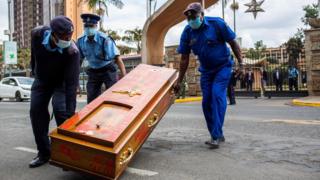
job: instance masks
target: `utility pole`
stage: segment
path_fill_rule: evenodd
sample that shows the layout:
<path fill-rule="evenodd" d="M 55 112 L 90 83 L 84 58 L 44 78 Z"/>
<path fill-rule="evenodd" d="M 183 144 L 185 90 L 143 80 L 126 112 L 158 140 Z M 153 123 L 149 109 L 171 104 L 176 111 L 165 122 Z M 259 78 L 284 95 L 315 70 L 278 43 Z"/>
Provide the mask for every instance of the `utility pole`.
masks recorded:
<path fill-rule="evenodd" d="M 151 13 L 150 12 L 151 9 L 150 0 L 146 0 L 146 17 L 149 18 Z"/>
<path fill-rule="evenodd" d="M 318 0 L 318 18 L 320 18 L 320 0 Z"/>
<path fill-rule="evenodd" d="M 146 0 L 146 5 L 147 9 L 146 14 L 147 18 L 148 18 L 155 12 L 157 4 L 157 0 Z"/>
<path fill-rule="evenodd" d="M 8 0 L 8 21 L 9 35 L 8 33 L 9 37 L 9 41 L 12 41 L 12 24 L 11 19 L 12 5 L 12 0 Z"/>
<path fill-rule="evenodd" d="M 233 10 L 234 20 L 234 31 L 236 34 L 236 10 L 234 6 Z M 233 4 L 235 7 L 235 0 L 233 0 Z"/>
<path fill-rule="evenodd" d="M 48 4 L 49 2 L 49 23 L 52 19 L 52 13 L 51 0 L 49 0 Z"/>
<path fill-rule="evenodd" d="M 8 34 L 9 38 L 9 41 L 12 41 L 12 31 L 13 31 L 11 19 L 12 5 L 12 0 L 8 0 L 8 26 L 9 30 Z M 9 69 L 9 76 L 12 76 L 12 72 L 11 67 L 12 66 L 8 65 Z"/>
<path fill-rule="evenodd" d="M 224 11 L 225 5 L 225 0 L 222 0 L 222 18 L 225 19 L 225 15 Z"/>

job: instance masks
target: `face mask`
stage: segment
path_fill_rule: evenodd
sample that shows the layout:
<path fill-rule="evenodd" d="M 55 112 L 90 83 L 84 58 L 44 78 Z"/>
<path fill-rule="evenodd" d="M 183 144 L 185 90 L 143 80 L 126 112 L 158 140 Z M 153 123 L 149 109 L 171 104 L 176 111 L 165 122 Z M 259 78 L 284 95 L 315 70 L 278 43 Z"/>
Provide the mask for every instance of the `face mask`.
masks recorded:
<path fill-rule="evenodd" d="M 188 21 L 189 26 L 193 29 L 197 29 L 201 26 L 202 22 L 200 18 L 200 17 L 195 18 L 197 19 L 192 20 L 192 19 Z"/>
<path fill-rule="evenodd" d="M 97 30 L 96 28 L 85 27 L 84 30 L 85 35 L 88 36 L 92 36 L 96 34 Z"/>
<path fill-rule="evenodd" d="M 62 40 L 59 39 L 57 43 L 56 44 L 58 47 L 63 49 L 66 48 L 70 47 L 71 43 L 71 39 L 70 41 L 66 41 Z"/>

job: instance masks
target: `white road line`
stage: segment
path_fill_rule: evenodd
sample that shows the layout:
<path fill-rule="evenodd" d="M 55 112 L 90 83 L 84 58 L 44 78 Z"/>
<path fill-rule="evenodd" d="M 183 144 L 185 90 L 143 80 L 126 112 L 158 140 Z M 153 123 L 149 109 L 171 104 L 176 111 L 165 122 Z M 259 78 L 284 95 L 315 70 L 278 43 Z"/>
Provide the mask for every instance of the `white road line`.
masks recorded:
<path fill-rule="evenodd" d="M 141 176 L 153 176 L 158 174 L 158 172 L 151 171 L 147 170 L 140 169 L 128 167 L 126 170 L 129 174 L 130 173 L 135 174 Z M 13 149 L 17 150 L 31 153 L 37 154 L 37 150 L 25 147 L 16 147 Z"/>
<path fill-rule="evenodd" d="M 153 176 L 158 174 L 158 172 L 151 171 L 147 170 L 139 169 L 129 167 L 126 169 L 126 173 L 127 172 L 138 175 L 143 176 Z"/>
<path fill-rule="evenodd" d="M 318 120 L 300 120 L 284 119 L 273 119 L 269 120 L 265 120 L 264 122 L 270 122 L 281 123 L 296 124 L 311 125 L 320 125 L 320 121 Z"/>
<path fill-rule="evenodd" d="M 16 150 L 23 151 L 36 154 L 39 152 L 37 150 L 25 147 L 15 147 L 14 149 Z"/>

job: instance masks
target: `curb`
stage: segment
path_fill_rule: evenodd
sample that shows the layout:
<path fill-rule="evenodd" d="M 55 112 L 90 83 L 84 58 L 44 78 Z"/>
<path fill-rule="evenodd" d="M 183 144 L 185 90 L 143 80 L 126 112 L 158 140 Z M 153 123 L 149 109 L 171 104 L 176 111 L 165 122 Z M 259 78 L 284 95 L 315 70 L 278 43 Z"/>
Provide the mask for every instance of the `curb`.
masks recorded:
<path fill-rule="evenodd" d="M 175 103 L 182 103 L 191 102 L 195 102 L 202 101 L 202 97 L 191 97 L 191 98 L 177 99 L 176 98 Z"/>
<path fill-rule="evenodd" d="M 320 107 L 320 102 L 308 102 L 295 99 L 293 101 L 292 99 L 292 104 L 298 106 L 303 106 L 316 107 Z"/>

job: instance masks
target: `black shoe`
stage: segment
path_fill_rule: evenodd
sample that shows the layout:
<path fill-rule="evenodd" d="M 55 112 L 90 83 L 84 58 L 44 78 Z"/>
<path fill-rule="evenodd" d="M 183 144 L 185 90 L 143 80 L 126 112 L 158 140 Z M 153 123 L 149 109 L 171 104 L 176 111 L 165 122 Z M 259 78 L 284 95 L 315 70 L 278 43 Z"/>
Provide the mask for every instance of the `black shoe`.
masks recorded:
<path fill-rule="evenodd" d="M 219 147 L 219 141 L 221 140 L 217 139 L 215 140 L 213 139 L 210 140 L 205 142 L 205 144 L 210 146 L 211 149 L 218 149 Z"/>
<path fill-rule="evenodd" d="M 223 135 L 220 139 L 219 137 L 219 141 L 221 142 L 225 142 L 225 137 Z"/>
<path fill-rule="evenodd" d="M 45 164 L 49 161 L 50 157 L 48 156 L 45 157 L 39 156 L 35 157 L 29 164 L 29 168 L 35 168 L 41 166 Z"/>

